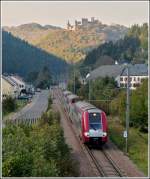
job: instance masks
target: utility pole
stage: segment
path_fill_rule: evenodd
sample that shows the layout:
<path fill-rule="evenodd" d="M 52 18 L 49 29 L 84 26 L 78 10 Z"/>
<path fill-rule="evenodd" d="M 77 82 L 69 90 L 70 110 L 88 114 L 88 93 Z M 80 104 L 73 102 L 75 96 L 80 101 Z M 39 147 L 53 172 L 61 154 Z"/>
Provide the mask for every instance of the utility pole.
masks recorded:
<path fill-rule="evenodd" d="M 91 95 L 90 84 L 90 66 L 89 68 L 89 94 L 88 99 L 89 97 L 89 103 L 91 99 Z"/>
<path fill-rule="evenodd" d="M 126 95 L 126 134 L 127 132 L 126 141 L 126 153 L 128 153 L 129 148 L 128 144 L 129 134 L 129 124 L 130 110 L 130 77 L 129 70 L 129 66 L 127 66 L 126 70 L 127 68 L 127 86 L 126 90 L 127 88 Z"/>
<path fill-rule="evenodd" d="M 75 87 L 76 89 L 75 84 L 76 86 L 75 82 L 76 84 L 75 79 L 75 68 L 73 64 L 74 70 L 74 93 L 75 95 L 76 91 Z"/>

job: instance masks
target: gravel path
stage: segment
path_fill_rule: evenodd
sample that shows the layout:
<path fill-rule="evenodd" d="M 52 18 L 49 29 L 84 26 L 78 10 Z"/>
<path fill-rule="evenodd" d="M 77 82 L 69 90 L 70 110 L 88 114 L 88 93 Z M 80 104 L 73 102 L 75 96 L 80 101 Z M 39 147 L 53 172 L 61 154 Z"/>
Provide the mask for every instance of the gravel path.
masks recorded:
<path fill-rule="evenodd" d="M 144 173 L 141 172 L 133 162 L 133 161 L 130 160 L 128 156 L 124 155 L 124 153 L 117 148 L 116 145 L 114 145 L 110 140 L 104 147 L 106 151 L 108 151 L 111 156 L 111 157 L 120 168 L 124 171 L 125 171 L 126 175 L 129 177 L 143 177 L 145 176 Z"/>

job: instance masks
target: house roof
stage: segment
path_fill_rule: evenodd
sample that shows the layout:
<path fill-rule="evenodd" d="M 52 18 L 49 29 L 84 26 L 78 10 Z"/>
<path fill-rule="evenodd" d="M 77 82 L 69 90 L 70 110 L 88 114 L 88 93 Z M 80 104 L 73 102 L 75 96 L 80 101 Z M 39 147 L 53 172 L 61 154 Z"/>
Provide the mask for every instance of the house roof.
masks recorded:
<path fill-rule="evenodd" d="M 91 74 L 89 78 L 91 79 L 95 79 L 99 77 L 106 77 L 106 76 L 110 77 L 114 77 L 114 78 L 121 74 L 122 70 L 124 69 L 124 67 L 120 65 L 105 65 L 101 66 L 92 71 Z"/>
<path fill-rule="evenodd" d="M 9 78 L 9 76 L 6 76 L 2 75 L 2 78 L 6 81 L 11 85 L 13 86 L 17 86 L 17 85 L 14 81 Z"/>
<path fill-rule="evenodd" d="M 126 76 L 127 74 L 127 68 L 125 66 L 121 65 L 117 65 L 119 64 L 115 65 L 104 65 L 99 67 L 92 71 L 91 70 L 91 74 L 89 78 L 90 79 L 95 79 L 99 77 L 103 77 L 101 78 L 108 76 L 108 77 L 112 77 L 116 78 L 118 76 Z M 131 76 L 148 76 L 148 66 L 145 64 L 136 64 L 132 65 L 133 64 L 129 65 L 129 72 Z"/>
<path fill-rule="evenodd" d="M 86 111 L 87 110 L 91 109 L 95 109 L 96 107 L 93 105 L 87 102 L 83 101 L 79 101 L 75 103 L 75 105 L 78 109 Z"/>
<path fill-rule="evenodd" d="M 12 76 L 14 75 L 10 76 L 11 80 L 18 84 L 24 85 L 25 84 L 21 78 L 17 76 Z"/>
<path fill-rule="evenodd" d="M 148 76 L 148 65 L 144 64 L 136 64 L 134 65 L 129 65 L 129 72 L 130 76 Z M 126 68 L 122 71 L 121 76 L 127 76 L 127 68 Z"/>

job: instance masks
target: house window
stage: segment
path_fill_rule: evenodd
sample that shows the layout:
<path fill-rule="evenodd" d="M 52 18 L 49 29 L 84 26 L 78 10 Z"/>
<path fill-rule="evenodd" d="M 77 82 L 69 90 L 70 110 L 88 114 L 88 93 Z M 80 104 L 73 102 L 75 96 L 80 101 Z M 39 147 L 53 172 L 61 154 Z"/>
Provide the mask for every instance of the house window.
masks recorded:
<path fill-rule="evenodd" d="M 130 81 L 132 81 L 132 77 L 130 77 Z"/>
<path fill-rule="evenodd" d="M 120 77 L 120 81 L 123 81 L 123 77 Z"/>
<path fill-rule="evenodd" d="M 140 77 L 138 77 L 138 81 L 140 82 Z"/>
<path fill-rule="evenodd" d="M 127 81 L 127 77 L 125 77 L 124 80 Z"/>
<path fill-rule="evenodd" d="M 136 81 L 136 77 L 134 77 L 134 81 Z"/>

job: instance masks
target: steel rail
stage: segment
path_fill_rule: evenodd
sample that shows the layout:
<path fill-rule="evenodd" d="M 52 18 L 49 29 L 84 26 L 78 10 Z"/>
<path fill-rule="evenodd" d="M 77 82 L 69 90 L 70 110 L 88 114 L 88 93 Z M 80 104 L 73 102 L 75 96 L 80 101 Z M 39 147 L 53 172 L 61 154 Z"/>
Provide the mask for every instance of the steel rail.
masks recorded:
<path fill-rule="evenodd" d="M 95 165 L 98 171 L 102 177 L 105 177 L 106 175 L 105 171 L 104 171 L 102 166 L 101 165 L 95 157 L 91 150 L 87 147 L 89 146 L 85 146 L 86 151 L 87 151 Z"/>
<path fill-rule="evenodd" d="M 109 154 L 108 155 L 108 151 L 107 153 L 102 147 L 102 151 L 105 156 L 110 163 L 113 167 L 120 177 L 126 177 L 126 176 L 120 169 L 117 165 L 113 160 Z"/>

